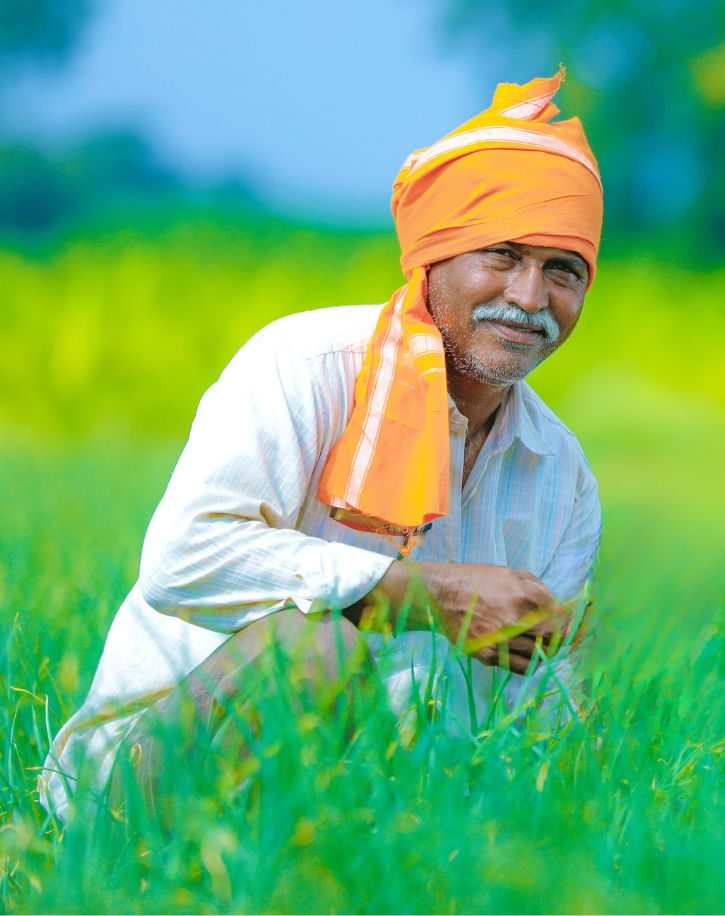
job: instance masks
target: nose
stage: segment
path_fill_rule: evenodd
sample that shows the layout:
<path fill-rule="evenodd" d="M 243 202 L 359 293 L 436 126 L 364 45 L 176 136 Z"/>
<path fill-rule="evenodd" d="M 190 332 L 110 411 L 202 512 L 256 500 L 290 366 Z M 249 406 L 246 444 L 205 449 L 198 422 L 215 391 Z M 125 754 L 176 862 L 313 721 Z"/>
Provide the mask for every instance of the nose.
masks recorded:
<path fill-rule="evenodd" d="M 518 306 L 527 312 L 532 313 L 545 309 L 549 305 L 545 279 L 543 275 L 541 265 L 537 264 L 518 264 L 516 269 L 510 271 L 505 293 L 507 303 Z"/>

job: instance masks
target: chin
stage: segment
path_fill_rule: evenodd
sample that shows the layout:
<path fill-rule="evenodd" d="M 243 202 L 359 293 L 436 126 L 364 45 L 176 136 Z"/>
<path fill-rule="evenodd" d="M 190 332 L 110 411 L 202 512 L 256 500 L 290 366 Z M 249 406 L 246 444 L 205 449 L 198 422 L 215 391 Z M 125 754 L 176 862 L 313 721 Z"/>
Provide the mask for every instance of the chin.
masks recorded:
<path fill-rule="evenodd" d="M 482 369 L 478 374 L 478 380 L 492 387 L 505 387 L 522 380 L 530 373 L 531 369 L 527 369 L 519 371 L 505 371 L 491 372 L 489 369 Z"/>
<path fill-rule="evenodd" d="M 484 362 L 474 359 L 469 360 L 464 366 L 459 365 L 455 367 L 459 374 L 492 387 L 505 387 L 523 379 L 533 370 L 534 366 L 528 364 L 524 366 L 518 364 L 502 363 L 491 361 Z"/>
<path fill-rule="evenodd" d="M 538 350 L 533 355 L 530 346 L 507 341 L 497 343 L 496 347 L 486 346 L 471 347 L 464 349 L 451 344 L 444 336 L 448 368 L 460 376 L 486 385 L 493 388 L 507 387 L 513 383 L 522 380 L 531 373 L 549 353 Z"/>
<path fill-rule="evenodd" d="M 495 353 L 471 353 L 467 361 L 469 369 L 474 377 L 490 385 L 506 385 L 524 379 L 544 359 L 544 354 L 538 354 L 533 360 L 530 348 L 515 344 L 511 344 Z"/>

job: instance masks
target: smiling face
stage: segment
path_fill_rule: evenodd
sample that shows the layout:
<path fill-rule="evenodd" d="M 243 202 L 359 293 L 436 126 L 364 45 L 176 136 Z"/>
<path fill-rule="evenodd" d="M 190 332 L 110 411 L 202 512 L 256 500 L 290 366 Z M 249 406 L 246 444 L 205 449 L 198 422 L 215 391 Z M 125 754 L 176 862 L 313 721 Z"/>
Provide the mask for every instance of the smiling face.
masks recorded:
<path fill-rule="evenodd" d="M 494 387 L 507 386 L 527 375 L 566 340 L 579 318 L 588 281 L 588 265 L 578 254 L 562 249 L 509 242 L 500 243 L 432 264 L 428 272 L 428 309 L 443 338 L 449 372 Z"/>

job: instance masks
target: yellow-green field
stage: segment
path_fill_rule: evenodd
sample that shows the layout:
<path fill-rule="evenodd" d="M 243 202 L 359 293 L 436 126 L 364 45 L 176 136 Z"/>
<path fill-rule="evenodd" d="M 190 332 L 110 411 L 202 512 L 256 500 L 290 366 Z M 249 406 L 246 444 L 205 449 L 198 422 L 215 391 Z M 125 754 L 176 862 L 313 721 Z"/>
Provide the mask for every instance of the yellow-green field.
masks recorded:
<path fill-rule="evenodd" d="M 280 706 L 256 746 L 244 792 L 234 794 L 223 778 L 202 782 L 179 766 L 174 830 L 166 834 L 139 809 L 78 818 L 65 828 L 38 806 L 35 780 L 52 734 L 81 701 L 89 685 L 111 618 L 135 578 L 144 529 L 174 465 L 201 394 L 243 342 L 260 326 L 289 312 L 338 304 L 383 301 L 401 282 L 394 238 L 334 233 L 262 222 L 249 228 L 196 217 L 151 229 L 86 233 L 41 254 L 0 252 L 0 494 L 0 604 L 2 616 L 0 750 L 0 906 L 11 912 L 202 912 L 251 911 L 378 912 L 721 912 L 725 903 L 721 861 L 722 671 L 722 536 L 725 393 L 722 366 L 724 271 L 698 274 L 634 253 L 630 262 L 603 262 L 573 339 L 532 377 L 532 383 L 579 437 L 599 480 L 605 525 L 592 622 L 578 661 L 587 683 L 586 715 L 563 726 L 545 725 L 532 711 L 516 722 L 499 715 L 464 739 L 447 736 L 444 717 L 420 717 L 416 742 L 401 745 L 394 721 L 370 699 L 370 726 L 347 745 L 334 728 L 310 728 Z"/>

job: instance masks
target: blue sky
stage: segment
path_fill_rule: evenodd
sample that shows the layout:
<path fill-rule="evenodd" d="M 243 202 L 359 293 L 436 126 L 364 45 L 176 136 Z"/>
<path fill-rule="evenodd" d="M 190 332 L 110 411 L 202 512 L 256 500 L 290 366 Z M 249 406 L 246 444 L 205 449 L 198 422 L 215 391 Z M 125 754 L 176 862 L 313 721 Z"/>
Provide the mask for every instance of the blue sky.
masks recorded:
<path fill-rule="evenodd" d="M 5 124 L 16 132 L 52 140 L 68 138 L 105 125 L 139 125 L 151 137 L 162 156 L 196 181 L 236 172 L 250 176 L 270 199 L 301 213 L 347 212 L 348 216 L 387 222 L 391 182 L 409 151 L 427 145 L 487 105 L 496 80 L 511 76 L 493 73 L 481 83 L 482 68 L 447 45 L 441 27 L 443 6 L 433 0 L 370 0 L 356 4 L 323 0 L 302 3 L 278 0 L 104 0 L 72 64 L 60 73 L 29 77 L 16 84 L 6 97 Z"/>

